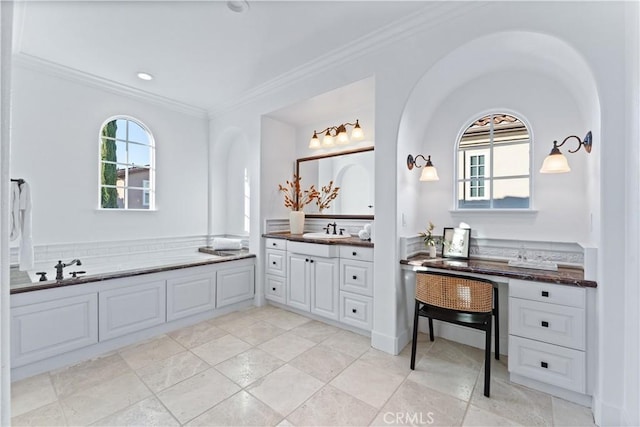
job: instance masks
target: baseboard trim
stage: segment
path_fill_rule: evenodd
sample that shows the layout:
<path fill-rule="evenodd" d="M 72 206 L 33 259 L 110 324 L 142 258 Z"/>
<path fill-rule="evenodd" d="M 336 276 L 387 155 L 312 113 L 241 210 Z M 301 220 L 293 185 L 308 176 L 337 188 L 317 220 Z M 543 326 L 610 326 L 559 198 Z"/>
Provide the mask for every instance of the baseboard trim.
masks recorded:
<path fill-rule="evenodd" d="M 601 426 L 615 426 L 628 425 L 623 422 L 622 408 L 613 406 L 605 402 L 596 394 L 593 395 L 593 404 L 592 408 L 596 425 Z"/>

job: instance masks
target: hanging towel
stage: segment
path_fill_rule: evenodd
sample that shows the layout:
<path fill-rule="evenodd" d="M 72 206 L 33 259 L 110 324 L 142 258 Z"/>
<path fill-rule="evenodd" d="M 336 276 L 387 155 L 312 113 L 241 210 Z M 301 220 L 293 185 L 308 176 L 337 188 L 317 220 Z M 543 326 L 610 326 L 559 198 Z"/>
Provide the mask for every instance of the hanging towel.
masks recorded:
<path fill-rule="evenodd" d="M 20 245 L 20 257 L 19 270 L 22 271 L 32 270 L 34 267 L 34 254 L 32 238 L 32 209 L 29 183 L 24 182 L 20 187 L 19 201 L 20 213 L 20 229 L 22 238 Z"/>
<path fill-rule="evenodd" d="M 9 220 L 10 224 L 10 240 L 13 241 L 17 239 L 20 235 L 20 187 L 18 182 L 13 181 L 11 182 L 10 203 L 10 216 Z"/>
<path fill-rule="evenodd" d="M 241 239 L 219 238 L 214 238 L 212 244 L 212 249 L 217 250 L 238 250 L 242 249 Z"/>

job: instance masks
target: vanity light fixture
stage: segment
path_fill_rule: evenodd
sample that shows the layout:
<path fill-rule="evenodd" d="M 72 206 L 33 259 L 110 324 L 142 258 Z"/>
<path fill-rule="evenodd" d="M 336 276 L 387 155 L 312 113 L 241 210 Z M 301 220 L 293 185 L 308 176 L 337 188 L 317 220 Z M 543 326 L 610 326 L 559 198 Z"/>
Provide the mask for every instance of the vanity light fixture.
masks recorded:
<path fill-rule="evenodd" d="M 430 155 L 428 155 L 426 159 L 422 154 L 419 154 L 414 157 L 410 153 L 407 158 L 407 166 L 409 170 L 412 170 L 414 166 L 418 168 L 423 168 L 422 172 L 419 179 L 421 181 L 439 181 L 439 179 L 436 168 L 434 166 L 431 161 Z M 421 158 L 426 162 L 423 166 L 417 165 L 417 158 Z"/>
<path fill-rule="evenodd" d="M 310 141 L 309 146 L 310 149 L 317 149 L 323 147 L 332 147 L 335 145 L 344 145 L 348 144 L 352 141 L 359 141 L 364 139 L 364 134 L 358 120 L 354 123 L 346 123 L 335 126 L 328 127 L 320 132 L 314 130 L 313 135 Z M 351 126 L 353 127 L 350 138 L 347 132 L 347 126 Z M 324 134 L 321 142 L 317 134 Z"/>
<path fill-rule="evenodd" d="M 578 136 L 572 135 L 567 137 L 559 144 L 554 139 L 553 143 L 553 147 L 549 155 L 545 159 L 539 173 L 565 173 L 571 170 L 568 163 L 567 158 L 563 155 L 559 149 L 568 140 L 573 138 L 577 139 L 579 146 L 574 150 L 568 150 L 569 153 L 574 153 L 580 150 L 583 145 L 586 152 L 590 154 L 592 147 L 592 134 L 590 130 L 586 135 L 582 141 Z"/>

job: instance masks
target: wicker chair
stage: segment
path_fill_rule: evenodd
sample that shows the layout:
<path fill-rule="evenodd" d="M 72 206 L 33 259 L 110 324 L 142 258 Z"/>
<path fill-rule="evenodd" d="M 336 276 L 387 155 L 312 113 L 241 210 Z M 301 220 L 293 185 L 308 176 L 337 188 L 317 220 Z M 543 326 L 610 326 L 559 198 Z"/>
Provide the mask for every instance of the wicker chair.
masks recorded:
<path fill-rule="evenodd" d="M 495 358 L 499 360 L 498 286 L 490 280 L 446 273 L 432 272 L 416 272 L 416 288 L 412 351 L 411 358 L 411 369 L 415 370 L 415 359 L 419 316 L 428 317 L 430 340 L 434 342 L 433 319 L 470 327 L 485 331 L 485 368 L 484 395 L 489 397 L 490 384 L 492 315 L 495 315 Z"/>

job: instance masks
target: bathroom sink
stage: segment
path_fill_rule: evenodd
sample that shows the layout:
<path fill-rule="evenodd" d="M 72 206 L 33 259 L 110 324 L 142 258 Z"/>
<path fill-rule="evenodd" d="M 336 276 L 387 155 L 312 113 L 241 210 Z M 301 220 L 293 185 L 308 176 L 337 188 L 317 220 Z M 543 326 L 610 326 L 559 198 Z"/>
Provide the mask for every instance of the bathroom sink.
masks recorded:
<path fill-rule="evenodd" d="M 307 233 L 303 234 L 302 238 L 315 239 L 342 239 L 351 237 L 351 235 L 347 233 L 340 235 L 328 234 L 324 232 L 315 232 L 311 233 Z"/>

